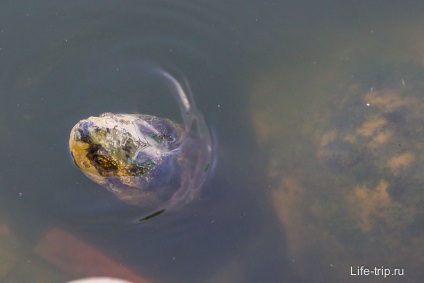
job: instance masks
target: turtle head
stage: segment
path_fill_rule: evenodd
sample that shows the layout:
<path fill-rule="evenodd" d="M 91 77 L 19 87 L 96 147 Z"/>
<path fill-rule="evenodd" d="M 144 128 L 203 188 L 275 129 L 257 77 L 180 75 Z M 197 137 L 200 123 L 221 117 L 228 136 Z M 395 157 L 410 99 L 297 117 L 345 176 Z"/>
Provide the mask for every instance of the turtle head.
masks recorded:
<path fill-rule="evenodd" d="M 136 161 L 137 153 L 149 144 L 148 140 L 141 140 L 135 131 L 130 117 L 120 117 L 111 113 L 107 113 L 96 117 L 91 117 L 81 121 L 76 124 L 71 131 L 69 143 L 71 153 L 76 164 L 82 171 L 92 179 L 101 184 L 105 183 L 104 178 L 118 176 L 136 176 L 144 174 L 151 168 Z"/>
<path fill-rule="evenodd" d="M 69 147 L 75 163 L 89 178 L 117 194 L 124 199 L 130 198 L 135 199 L 135 195 L 145 194 L 153 189 L 167 188 L 160 184 L 168 181 L 177 171 L 175 167 L 179 159 L 179 147 L 185 136 L 183 128 L 179 125 L 167 119 L 161 119 L 154 116 L 104 113 L 97 117 L 90 117 L 79 122 L 74 126 L 70 134 Z"/>

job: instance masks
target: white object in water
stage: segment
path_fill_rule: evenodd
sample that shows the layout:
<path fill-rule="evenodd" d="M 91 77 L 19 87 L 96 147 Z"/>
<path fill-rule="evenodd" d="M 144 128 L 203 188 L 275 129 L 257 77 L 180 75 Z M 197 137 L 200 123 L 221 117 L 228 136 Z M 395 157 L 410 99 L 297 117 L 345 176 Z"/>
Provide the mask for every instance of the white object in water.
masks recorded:
<path fill-rule="evenodd" d="M 87 278 L 79 279 L 67 282 L 68 283 L 132 283 L 132 282 L 120 279 L 113 278 L 107 277 L 90 277 L 92 278 Z"/>

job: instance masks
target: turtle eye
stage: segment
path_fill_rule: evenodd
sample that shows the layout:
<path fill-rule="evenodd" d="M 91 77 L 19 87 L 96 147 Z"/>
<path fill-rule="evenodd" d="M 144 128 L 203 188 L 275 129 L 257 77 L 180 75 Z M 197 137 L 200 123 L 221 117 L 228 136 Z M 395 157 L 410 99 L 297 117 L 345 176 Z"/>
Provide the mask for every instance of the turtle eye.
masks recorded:
<path fill-rule="evenodd" d="M 168 142 L 173 142 L 175 140 L 171 135 L 163 134 L 159 134 L 159 135 L 152 132 L 145 133 L 157 142 L 159 143 L 163 141 Z"/>

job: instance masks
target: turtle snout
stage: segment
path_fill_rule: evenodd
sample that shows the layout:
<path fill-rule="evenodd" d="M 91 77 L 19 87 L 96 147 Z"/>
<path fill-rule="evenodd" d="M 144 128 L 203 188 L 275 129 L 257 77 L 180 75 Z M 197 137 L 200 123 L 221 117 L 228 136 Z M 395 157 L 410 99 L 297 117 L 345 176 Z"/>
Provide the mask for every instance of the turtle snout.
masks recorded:
<path fill-rule="evenodd" d="M 92 126 L 93 123 L 85 120 L 82 121 L 80 121 L 75 133 L 75 138 L 80 141 L 88 143 L 90 139 L 91 134 L 89 129 L 91 125 Z"/>

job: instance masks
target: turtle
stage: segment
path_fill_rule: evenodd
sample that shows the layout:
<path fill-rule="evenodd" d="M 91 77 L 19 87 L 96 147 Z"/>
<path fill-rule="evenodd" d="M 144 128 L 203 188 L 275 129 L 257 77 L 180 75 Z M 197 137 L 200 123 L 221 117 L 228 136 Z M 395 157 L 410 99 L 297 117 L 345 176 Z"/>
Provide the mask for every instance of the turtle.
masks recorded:
<path fill-rule="evenodd" d="M 137 205 L 152 209 L 153 213 L 143 218 L 145 220 L 160 214 L 169 209 L 179 207 L 193 200 L 198 194 L 207 177 L 212 158 L 212 148 L 210 132 L 201 113 L 195 104 L 187 84 L 185 89 L 172 75 L 162 70 L 161 75 L 171 86 L 182 116 L 183 125 L 170 119 L 146 114 L 116 114 L 108 112 L 79 121 L 72 129 L 70 133 L 69 146 L 72 157 L 76 165 L 89 178 L 104 187 L 118 198 L 130 204 Z"/>

